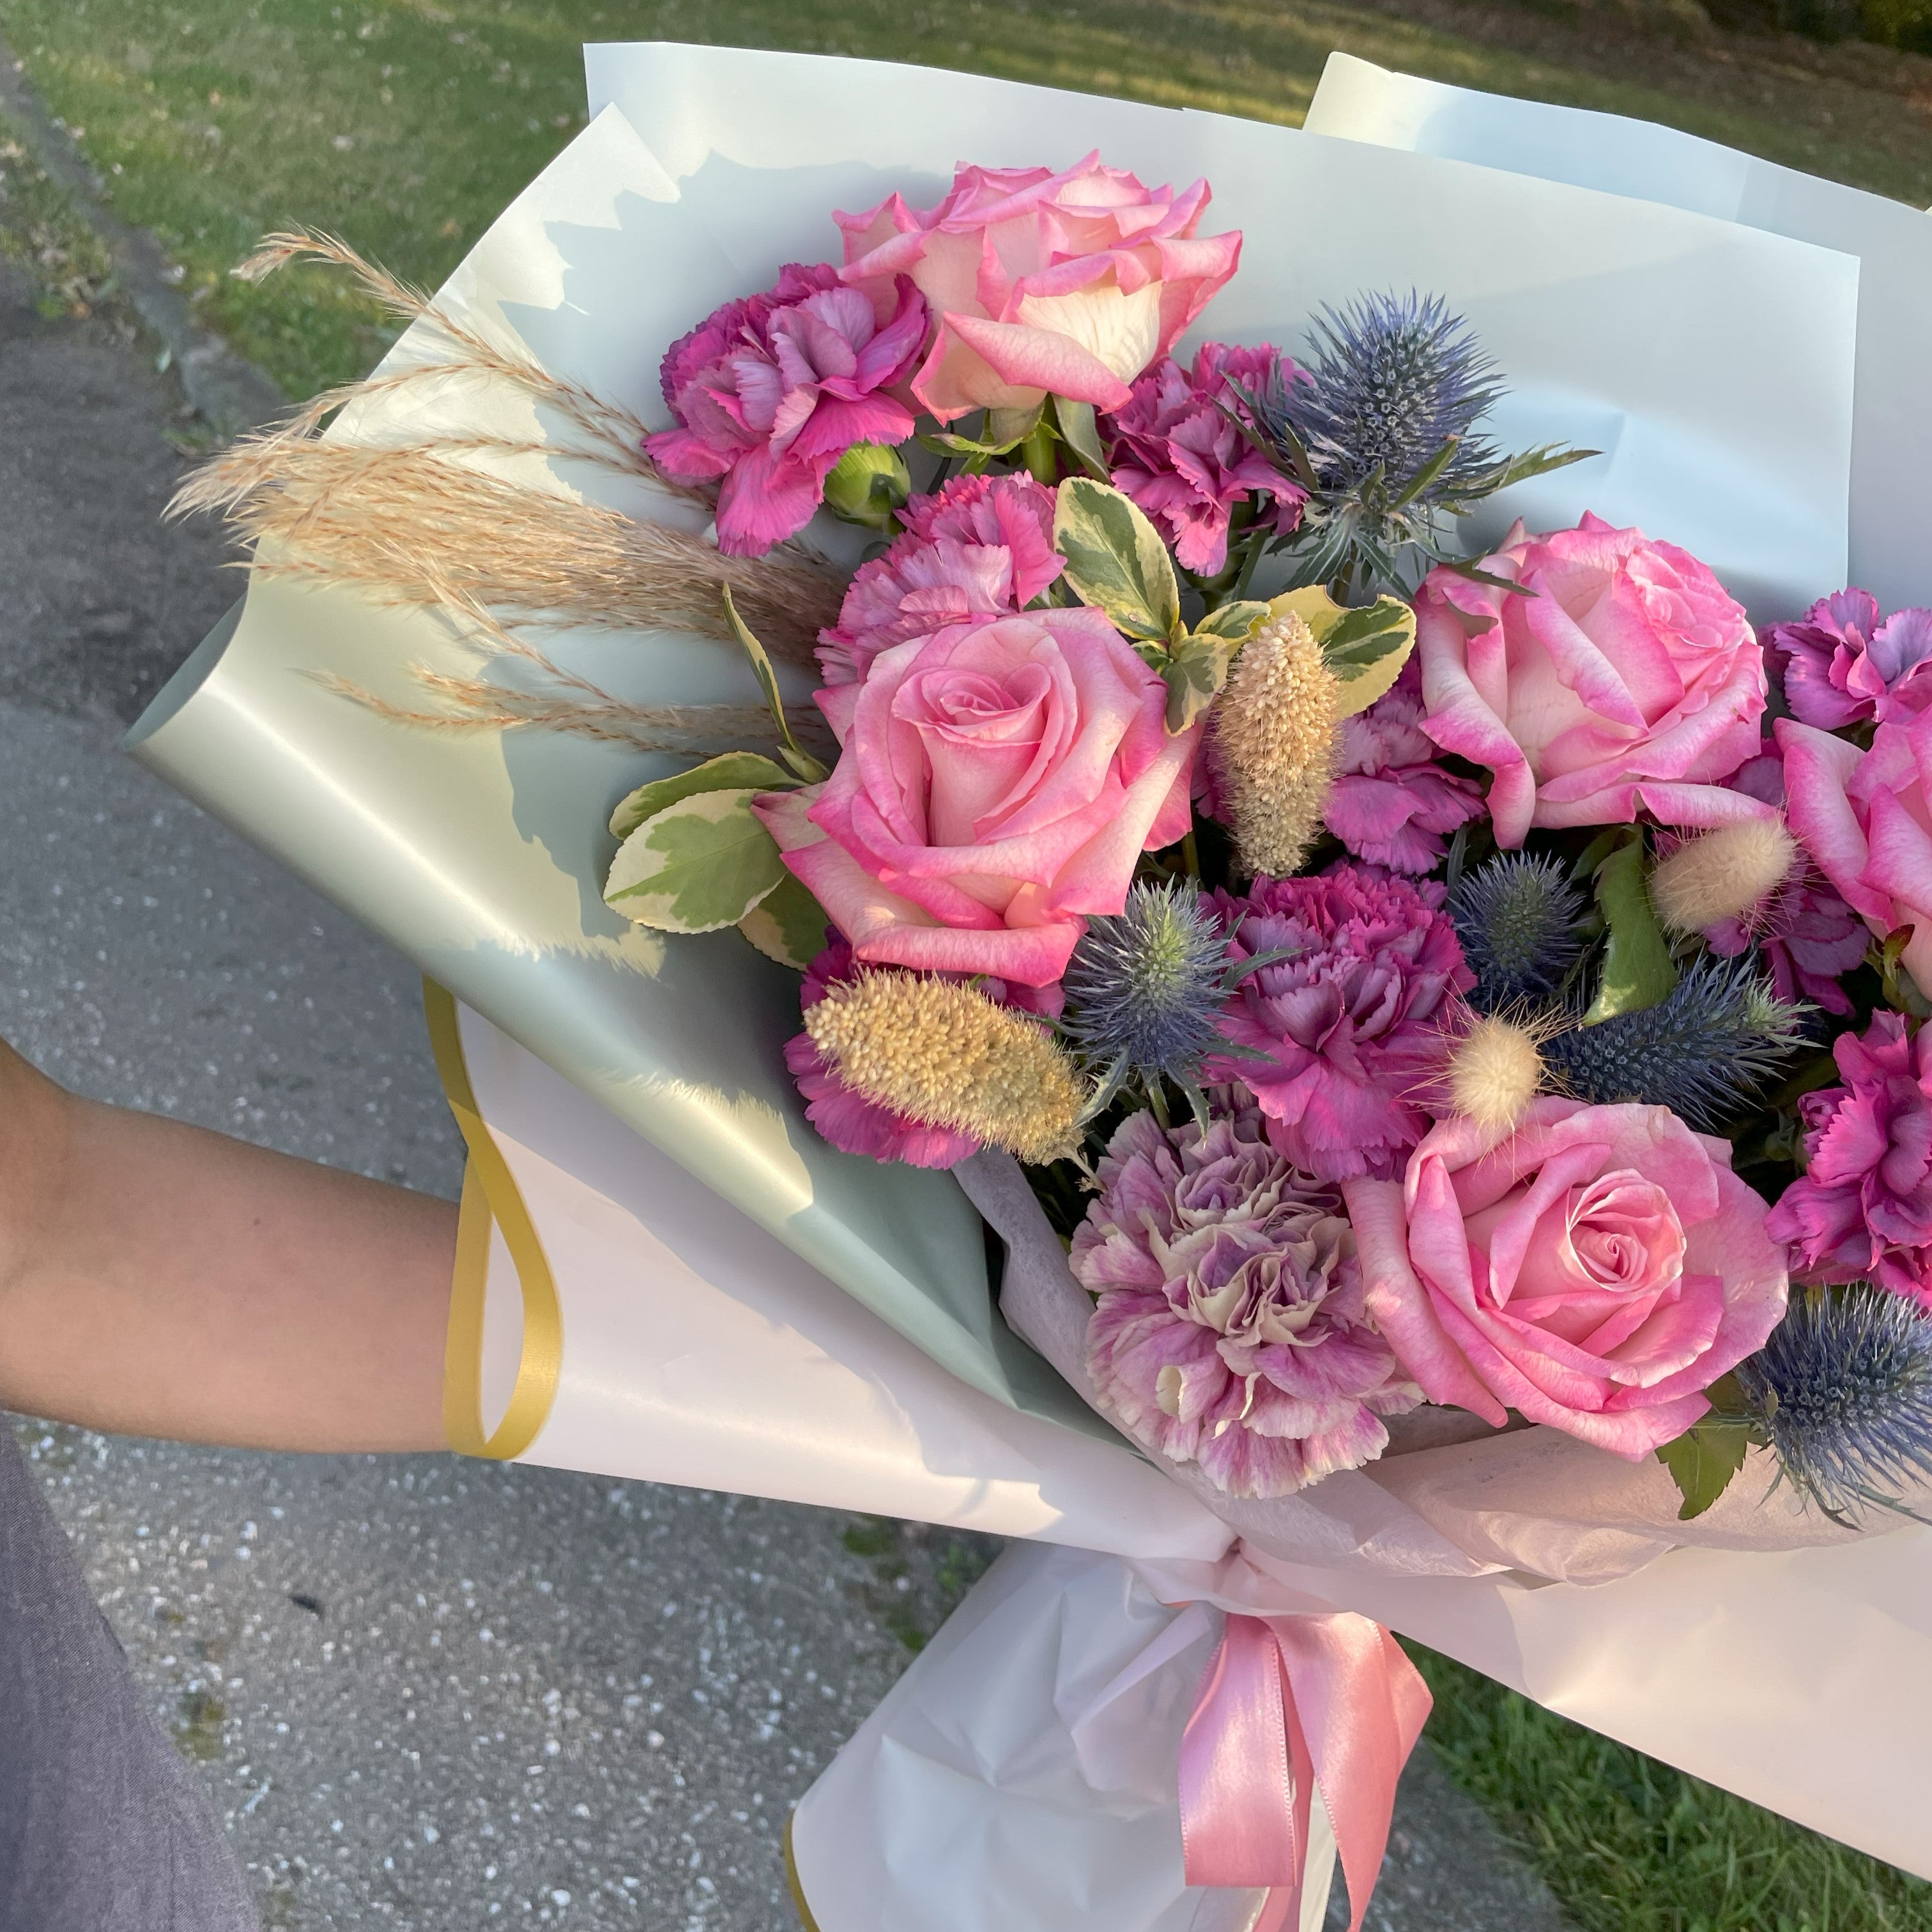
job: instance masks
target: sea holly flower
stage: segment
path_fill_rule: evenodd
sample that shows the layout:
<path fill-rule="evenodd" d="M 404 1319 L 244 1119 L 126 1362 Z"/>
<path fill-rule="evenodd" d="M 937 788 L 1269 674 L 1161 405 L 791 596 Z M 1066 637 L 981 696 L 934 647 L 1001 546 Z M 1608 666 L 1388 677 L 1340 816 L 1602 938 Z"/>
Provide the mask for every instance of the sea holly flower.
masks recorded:
<path fill-rule="evenodd" d="M 1132 380 L 1173 345 L 1236 269 L 1241 244 L 1238 232 L 1203 237 L 1196 232 L 1211 196 L 1204 180 L 1182 191 L 1144 187 L 1134 175 L 1102 165 L 1096 152 L 1066 170 L 959 168 L 950 194 L 933 208 L 914 211 L 897 194 L 866 212 L 835 217 L 845 236 L 844 280 L 879 299 L 896 277 L 908 276 L 927 298 L 937 324 L 931 348 L 912 380 L 912 393 L 943 424 L 977 409 L 1030 409 L 1050 394 L 1114 410 L 1128 403 Z"/>
<path fill-rule="evenodd" d="M 1234 400 L 1230 382 L 1260 385 L 1278 372 L 1282 380 L 1296 380 L 1294 366 L 1267 344 L 1252 349 L 1209 342 L 1199 348 L 1190 368 L 1165 356 L 1135 380 L 1127 404 L 1101 422 L 1114 485 L 1132 499 L 1162 531 L 1181 566 L 1202 576 L 1214 576 L 1226 566 L 1231 517 L 1238 506 L 1257 503 L 1260 524 L 1278 536 L 1295 530 L 1306 490 L 1282 473 L 1246 438 L 1228 411 Z"/>
<path fill-rule="evenodd" d="M 1762 634 L 1763 645 L 1780 668 L 1786 700 L 1793 716 L 1804 723 L 1831 731 L 1867 721 L 1889 722 L 1910 717 L 1932 704 L 1932 609 L 1905 608 L 1882 618 L 1876 598 L 1854 587 L 1819 601 L 1798 620 L 1768 627 Z"/>
<path fill-rule="evenodd" d="M 880 286 L 878 301 L 842 284 L 836 268 L 790 264 L 771 291 L 724 305 L 668 352 L 660 373 L 663 394 L 678 427 L 646 437 L 646 451 L 668 476 L 682 483 L 719 482 L 717 525 L 719 548 L 729 554 L 757 556 L 802 530 L 820 503 L 826 478 L 848 450 L 859 444 L 897 444 L 913 434 L 913 416 L 892 392 L 910 374 L 924 343 L 928 321 L 924 298 L 905 280 Z"/>
<path fill-rule="evenodd" d="M 1245 976 L 1221 1018 L 1224 1036 L 1257 1058 L 1208 1058 L 1204 1074 L 1211 1082 L 1240 1081 L 1256 1094 L 1271 1143 L 1300 1168 L 1322 1180 L 1393 1172 L 1430 1126 L 1417 1090 L 1436 1069 L 1453 998 L 1474 984 L 1443 905 L 1444 889 L 1342 865 L 1321 877 L 1257 880 L 1244 896 L 1217 891 L 1210 902 L 1231 932 L 1230 951 L 1237 963 L 1266 953 L 1281 956 Z"/>
<path fill-rule="evenodd" d="M 1793 1275 L 1808 1281 L 1838 1283 L 1865 1278 L 1932 1311 L 1932 1030 L 1921 1028 L 1915 1036 L 1900 1014 L 1880 1011 L 1864 1035 L 1841 1034 L 1832 1048 L 1844 1084 L 1806 1094 L 1799 1102 L 1807 1166 L 1773 1208 L 1768 1226 L 1773 1238 L 1790 1244 Z"/>
<path fill-rule="evenodd" d="M 1064 564 L 1052 544 L 1054 492 L 1028 476 L 970 475 L 950 479 L 938 492 L 910 499 L 898 514 L 905 531 L 884 554 L 861 566 L 847 590 L 837 625 L 820 633 L 819 663 L 828 686 L 857 682 L 881 650 L 976 617 L 1016 614 L 1058 578 Z"/>
<path fill-rule="evenodd" d="M 1402 1181 L 1356 1178 L 1343 1186 L 1376 1321 L 1399 1359 L 1432 1402 L 1466 1408 L 1500 1428 L 1511 1411 L 1634 1461 L 1677 1438 L 1709 1411 L 1705 1390 L 1761 1346 L 1784 1311 L 1787 1284 L 1782 1253 L 1766 1230 L 1762 1199 L 1730 1172 L 1728 1146 L 1697 1136 L 1661 1106 L 1588 1106 L 1567 1098 L 1534 1100 L 1517 1126 L 1499 1130 L 1461 1116 L 1436 1124 L 1412 1154 Z"/>
<path fill-rule="evenodd" d="M 1204 1130 L 1192 1123 L 1166 1131 L 1145 1112 L 1121 1124 L 1097 1167 L 1102 1191 L 1072 1238 L 1071 1267 L 1097 1300 L 1088 1328 L 1088 1370 L 1100 1398 L 1138 1442 L 1171 1462 L 1192 1462 L 1224 1493 L 1253 1498 L 1282 1496 L 1379 1456 L 1388 1442 L 1382 1418 L 1414 1408 L 1420 1398 L 1369 1320 L 1354 1240 L 1336 1192 L 1310 1181 L 1270 1145 L 1252 1106 L 1220 1112 Z"/>

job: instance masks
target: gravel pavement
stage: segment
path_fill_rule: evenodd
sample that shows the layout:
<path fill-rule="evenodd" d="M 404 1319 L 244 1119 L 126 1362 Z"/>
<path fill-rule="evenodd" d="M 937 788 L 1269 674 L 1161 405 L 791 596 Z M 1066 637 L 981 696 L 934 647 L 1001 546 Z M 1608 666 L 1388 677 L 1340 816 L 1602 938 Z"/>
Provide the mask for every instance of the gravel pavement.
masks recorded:
<path fill-rule="evenodd" d="M 201 1771 L 256 1885 L 266 1926 L 302 1932 L 378 1924 L 452 1932 L 502 1923 L 783 1932 L 794 1925 L 776 1848 L 786 1810 L 896 1675 L 987 1550 L 941 1532 L 752 1500 L 440 1457 L 308 1458 L 185 1448 L 22 1422 L 20 1434 L 161 1720 Z M 214 539 L 156 520 L 178 469 L 179 402 L 126 340 L 100 322 L 47 322 L 0 264 L 0 1030 L 55 1076 L 94 1097 L 176 1114 L 308 1156 L 450 1195 L 462 1157 L 426 1052 L 415 975 L 403 961 L 116 752 L 117 736 L 235 593 Z M 1423 1752 L 1412 1769 L 1372 1926 L 1390 1932 L 1557 1932 L 1562 1922 Z"/>

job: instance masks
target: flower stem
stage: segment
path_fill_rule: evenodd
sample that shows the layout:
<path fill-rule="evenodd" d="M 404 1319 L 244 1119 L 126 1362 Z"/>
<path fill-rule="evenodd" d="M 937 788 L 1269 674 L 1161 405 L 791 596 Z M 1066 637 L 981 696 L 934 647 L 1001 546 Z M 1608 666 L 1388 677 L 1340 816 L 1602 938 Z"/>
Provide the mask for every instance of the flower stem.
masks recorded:
<path fill-rule="evenodd" d="M 1189 878 L 1197 885 L 1201 883 L 1202 873 L 1195 828 L 1191 819 L 1182 842 L 1184 859 Z"/>
<path fill-rule="evenodd" d="M 1171 1129 L 1172 1120 L 1160 1082 L 1157 1078 L 1146 1082 L 1144 1088 L 1151 1110 L 1161 1128 L 1165 1131 Z"/>

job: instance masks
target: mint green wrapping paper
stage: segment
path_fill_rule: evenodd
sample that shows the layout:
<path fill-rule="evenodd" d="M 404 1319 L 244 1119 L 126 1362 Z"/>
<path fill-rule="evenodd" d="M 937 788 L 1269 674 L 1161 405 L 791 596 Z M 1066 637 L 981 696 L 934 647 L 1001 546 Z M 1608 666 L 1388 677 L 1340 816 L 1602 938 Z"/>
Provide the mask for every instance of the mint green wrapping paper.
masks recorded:
<path fill-rule="evenodd" d="M 956 159 L 1065 165 L 1092 146 L 1154 182 L 1210 174 L 1217 193 L 1210 226 L 1247 229 L 1243 270 L 1207 319 L 1217 334 L 1294 344 L 1318 303 L 1394 281 L 1442 291 L 1490 335 L 1517 388 L 1508 436 L 1599 442 L 1603 456 L 1527 487 L 1503 508 L 1549 523 L 1658 505 L 1660 533 L 1700 550 L 1757 606 L 1783 608 L 1838 586 L 1844 565 L 1857 265 L 1828 250 L 1646 202 L 1231 120 L 860 62 L 674 46 L 590 50 L 595 120 L 500 219 L 440 293 L 445 306 L 657 424 L 666 420 L 655 377 L 663 350 L 718 303 L 766 284 L 780 262 L 836 254 L 832 212 L 898 188 L 929 199 Z M 334 584 L 254 577 L 238 608 L 204 643 L 130 735 L 134 754 L 333 899 L 968 1384 L 1014 1407 L 1093 1433 L 1105 1426 L 998 1318 L 982 1222 L 952 1177 L 842 1156 L 807 1125 L 782 1056 L 798 1024 L 797 980 L 732 933 L 674 940 L 632 927 L 602 903 L 613 803 L 675 762 L 570 735 L 424 729 L 389 722 L 321 682 L 339 676 L 412 710 L 425 702 L 410 666 L 473 676 L 478 659 L 450 621 Z M 684 632 L 568 630 L 536 638 L 559 662 L 634 701 L 757 703 L 757 686 L 736 649 Z M 328 434 L 376 442 L 484 424 L 559 449 L 562 433 L 520 394 L 465 379 L 352 406 Z M 691 502 L 554 453 L 498 462 L 520 478 L 690 529 L 704 522 Z M 808 536 L 849 566 L 859 539 L 820 518 Z M 1628 340 L 1640 318 L 1672 317 L 1669 347 Z M 391 365 L 430 357 L 418 328 L 397 344 Z"/>

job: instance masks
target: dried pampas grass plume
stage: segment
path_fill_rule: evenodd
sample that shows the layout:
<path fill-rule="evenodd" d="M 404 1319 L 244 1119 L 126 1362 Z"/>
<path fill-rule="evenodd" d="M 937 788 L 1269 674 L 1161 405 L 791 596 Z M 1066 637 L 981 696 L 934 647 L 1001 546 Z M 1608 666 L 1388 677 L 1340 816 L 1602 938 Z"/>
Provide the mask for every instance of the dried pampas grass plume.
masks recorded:
<path fill-rule="evenodd" d="M 1559 1019 L 1490 1016 L 1476 1018 L 1453 1046 L 1446 1079 L 1448 1102 L 1454 1112 L 1493 1134 L 1505 1134 L 1516 1126 L 1531 1103 L 1550 1084 L 1540 1048 L 1562 1024 Z"/>
<path fill-rule="evenodd" d="M 1743 916 L 1756 908 L 1790 874 L 1799 859 L 1798 844 L 1781 818 L 1755 818 L 1712 830 L 1688 839 L 1658 860 L 1648 879 L 1652 902 L 1660 922 L 1669 930 L 1682 932 L 1700 931 L 1724 920 Z"/>
<path fill-rule="evenodd" d="M 868 970 L 832 986 L 804 1016 L 806 1031 L 845 1083 L 862 1097 L 923 1124 L 953 1130 L 1004 1148 L 1030 1164 L 1040 1164 L 1076 1151 L 1085 1091 L 1072 1060 L 1038 1024 L 994 1003 L 970 986 L 896 970 Z"/>
<path fill-rule="evenodd" d="M 1289 613 L 1268 621 L 1240 650 L 1210 716 L 1217 765 L 1226 781 L 1240 860 L 1249 872 L 1280 878 L 1298 870 L 1321 827 L 1322 814 L 1339 764 L 1340 747 L 1335 713 L 1337 682 L 1306 622 Z"/>

